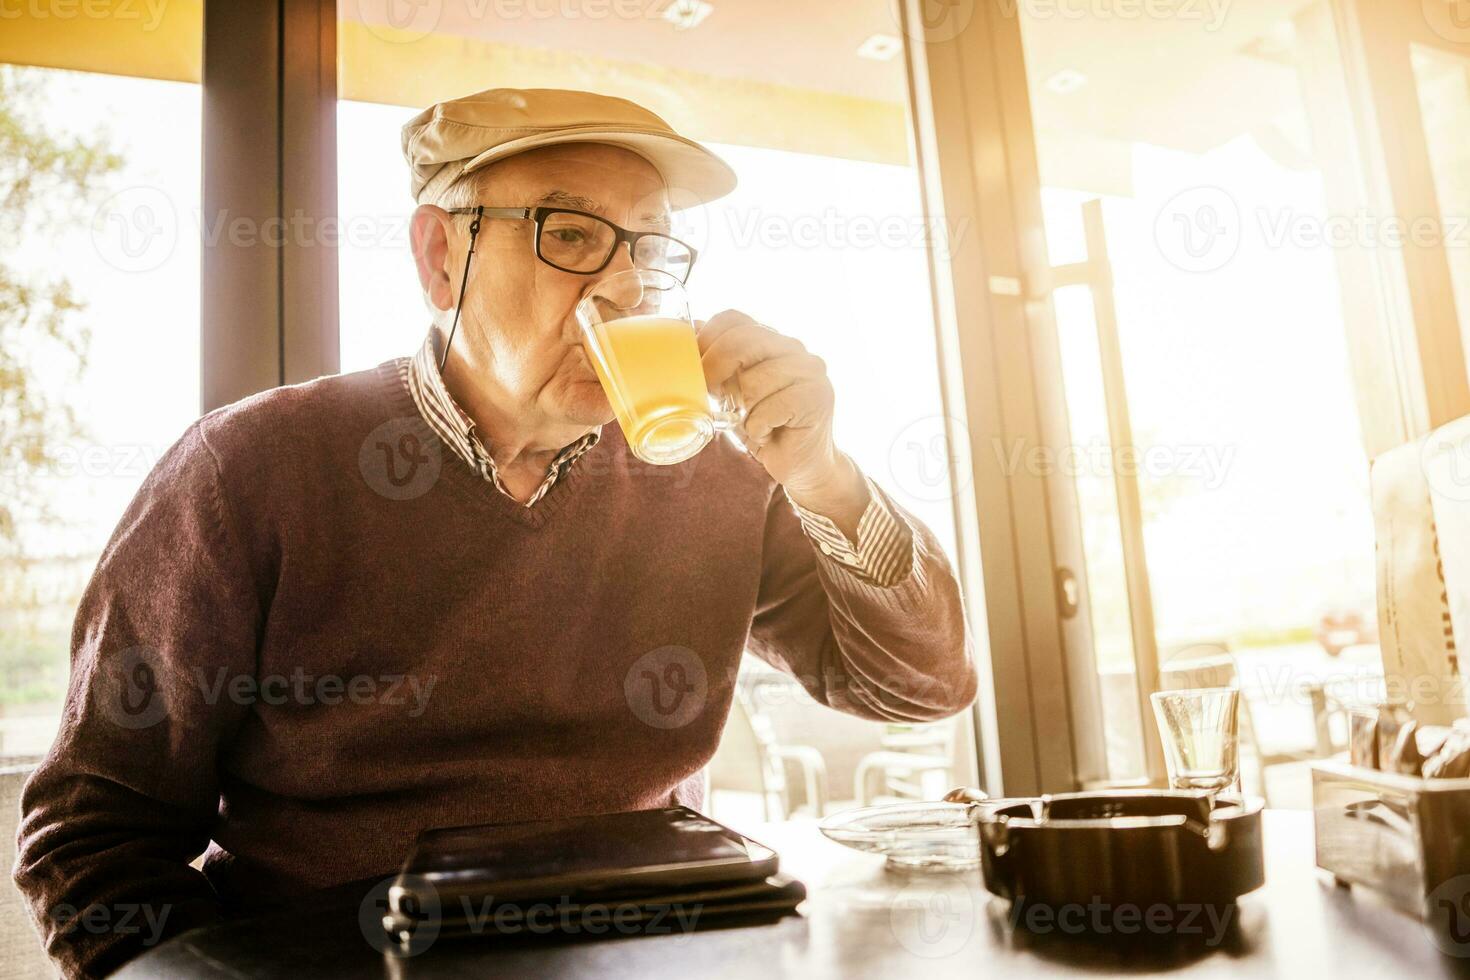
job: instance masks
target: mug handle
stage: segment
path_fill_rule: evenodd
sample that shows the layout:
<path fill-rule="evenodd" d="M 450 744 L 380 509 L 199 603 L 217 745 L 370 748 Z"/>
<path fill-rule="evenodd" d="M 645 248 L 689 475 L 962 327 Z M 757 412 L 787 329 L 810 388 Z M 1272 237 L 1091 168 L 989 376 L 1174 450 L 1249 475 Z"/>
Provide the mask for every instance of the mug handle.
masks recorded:
<path fill-rule="evenodd" d="M 709 394 L 710 418 L 717 433 L 721 433 L 733 444 L 742 451 L 749 453 L 743 426 L 746 415 L 746 408 L 737 395 L 727 390 L 723 390 L 717 394 Z"/>

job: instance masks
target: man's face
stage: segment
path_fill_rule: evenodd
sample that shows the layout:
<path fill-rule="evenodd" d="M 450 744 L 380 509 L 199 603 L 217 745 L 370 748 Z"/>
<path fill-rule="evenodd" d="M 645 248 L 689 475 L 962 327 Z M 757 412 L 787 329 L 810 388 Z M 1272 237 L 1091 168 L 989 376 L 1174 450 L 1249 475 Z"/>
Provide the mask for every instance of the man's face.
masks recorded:
<path fill-rule="evenodd" d="M 620 244 L 610 264 L 594 276 L 563 272 L 537 259 L 534 247 L 535 224 L 530 221 L 485 219 L 477 239 L 453 351 L 468 368 L 460 382 L 485 387 L 485 394 L 516 411 L 524 424 L 591 426 L 609 423 L 614 416 L 581 343 L 573 308 L 597 281 L 633 266 L 626 245 Z M 480 181 L 477 203 L 490 207 L 564 207 L 595 213 L 629 230 L 668 230 L 669 199 L 661 175 L 648 161 L 627 149 L 601 144 L 568 144 L 534 149 L 491 165 Z M 433 282 L 423 282 L 433 302 L 441 309 L 452 309 L 471 218 L 446 216 L 448 261 L 444 277 L 431 268 Z M 415 252 L 423 253 L 425 220 L 445 213 L 425 205 L 415 215 Z M 421 281 L 425 276 L 425 255 L 419 255 Z M 449 280 L 453 288 L 435 292 Z"/>

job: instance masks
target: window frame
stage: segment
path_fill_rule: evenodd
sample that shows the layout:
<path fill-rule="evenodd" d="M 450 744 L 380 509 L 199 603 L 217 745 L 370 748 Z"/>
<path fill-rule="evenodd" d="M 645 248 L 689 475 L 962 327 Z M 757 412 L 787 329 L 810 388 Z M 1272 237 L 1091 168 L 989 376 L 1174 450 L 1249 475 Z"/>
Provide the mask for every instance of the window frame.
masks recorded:
<path fill-rule="evenodd" d="M 203 209 L 206 227 L 225 227 L 242 216 L 263 232 L 240 243 L 226 235 L 201 252 L 201 410 L 207 412 L 267 388 L 303 381 L 339 371 L 338 280 L 335 237 L 338 221 L 336 195 L 337 17 L 335 0 L 275 0 L 261 5 L 212 1 L 204 4 L 203 73 Z M 269 228 L 282 229 L 276 247 L 256 248 Z"/>

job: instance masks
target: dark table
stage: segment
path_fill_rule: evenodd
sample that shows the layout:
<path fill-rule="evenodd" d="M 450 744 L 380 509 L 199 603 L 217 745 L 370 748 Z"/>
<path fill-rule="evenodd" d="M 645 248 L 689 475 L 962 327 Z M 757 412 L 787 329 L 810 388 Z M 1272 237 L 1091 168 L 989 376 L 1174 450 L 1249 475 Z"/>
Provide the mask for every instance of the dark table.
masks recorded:
<path fill-rule="evenodd" d="M 1314 867 L 1311 814 L 1274 810 L 1266 813 L 1267 884 L 1233 907 L 1222 930 L 1219 914 L 1149 932 L 1122 910 L 1080 910 L 1060 927 L 1037 920 L 1037 930 L 1015 925 L 1008 905 L 988 896 L 977 872 L 915 876 L 886 870 L 881 859 L 847 850 L 822 838 L 812 823 L 771 824 L 748 832 L 781 852 L 782 868 L 800 877 L 811 891 L 801 915 L 770 924 L 661 936 L 642 936 L 535 945 L 480 939 L 437 942 L 412 959 L 385 955 L 370 944 L 359 922 L 359 905 L 367 887 L 309 911 L 286 912 L 195 930 L 148 952 L 117 974 L 119 978 L 449 977 L 758 977 L 762 980 L 915 976 L 924 980 L 1032 978 L 1040 974 L 1176 974 L 1189 977 L 1470 977 L 1470 941 L 1447 954 L 1416 921 L 1381 904 L 1368 892 L 1340 888 Z"/>

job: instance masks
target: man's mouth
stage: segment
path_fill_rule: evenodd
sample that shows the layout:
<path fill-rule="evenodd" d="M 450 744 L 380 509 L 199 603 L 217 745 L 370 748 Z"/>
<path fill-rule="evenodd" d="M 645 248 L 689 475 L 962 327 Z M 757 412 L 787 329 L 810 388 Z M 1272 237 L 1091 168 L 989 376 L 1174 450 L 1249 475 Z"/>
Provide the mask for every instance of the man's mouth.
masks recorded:
<path fill-rule="evenodd" d="M 584 348 L 580 345 L 572 345 L 572 359 L 577 369 L 593 381 L 598 381 L 595 370 Z"/>

